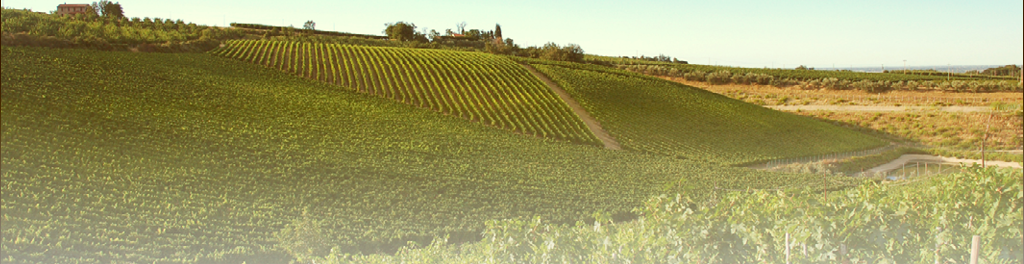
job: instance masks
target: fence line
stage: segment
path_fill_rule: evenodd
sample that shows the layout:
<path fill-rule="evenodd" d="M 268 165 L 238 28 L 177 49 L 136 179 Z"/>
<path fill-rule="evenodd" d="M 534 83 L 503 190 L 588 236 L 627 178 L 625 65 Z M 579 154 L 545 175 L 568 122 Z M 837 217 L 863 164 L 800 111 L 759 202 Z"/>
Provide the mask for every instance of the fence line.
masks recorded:
<path fill-rule="evenodd" d="M 902 168 L 895 169 L 890 171 L 878 172 L 885 175 L 887 177 L 894 177 L 903 180 L 914 178 L 921 176 L 937 175 L 952 172 L 956 172 L 960 165 L 941 162 L 921 161 L 916 161 L 914 162 L 910 162 L 903 164 Z M 928 167 L 937 168 L 935 172 L 934 172 Z M 899 174 L 893 174 L 894 171 L 899 171 Z M 922 173 L 922 163 L 924 171 Z"/>
<path fill-rule="evenodd" d="M 772 160 L 765 163 L 766 168 L 773 168 L 790 164 L 818 162 L 828 160 L 838 160 L 853 157 L 873 155 L 889 151 L 898 147 L 896 144 L 892 144 L 882 147 L 873 149 L 849 152 L 841 153 L 835 153 L 796 158 L 792 158 Z"/>

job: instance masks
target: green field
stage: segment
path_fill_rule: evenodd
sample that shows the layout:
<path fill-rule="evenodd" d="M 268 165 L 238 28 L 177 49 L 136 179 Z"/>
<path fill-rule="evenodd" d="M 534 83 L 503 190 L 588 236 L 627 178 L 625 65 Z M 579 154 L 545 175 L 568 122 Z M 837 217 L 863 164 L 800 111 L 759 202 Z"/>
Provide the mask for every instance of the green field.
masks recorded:
<path fill-rule="evenodd" d="M 805 117 L 770 110 L 695 88 L 641 75 L 588 65 L 531 61 L 536 68 L 547 75 L 566 90 L 626 148 L 678 157 L 727 165 L 743 164 L 774 159 L 797 157 L 874 148 L 887 144 L 880 139 Z"/>
<path fill-rule="evenodd" d="M 651 196 L 682 191 L 700 197 L 713 192 L 713 186 L 736 189 L 815 185 L 821 179 L 807 175 L 782 175 L 737 168 L 726 168 L 659 155 L 622 151 L 522 135 L 313 80 L 300 78 L 266 67 L 205 54 L 173 54 L 110 52 L 89 50 L 3 47 L 2 54 L 2 126 L 0 182 L 2 189 L 2 236 L 0 256 L 4 263 L 131 262 L 287 262 L 287 246 L 303 241 L 324 247 L 309 247 L 317 254 L 336 244 L 345 252 L 386 252 L 410 240 L 423 241 L 450 233 L 454 241 L 475 240 L 487 220 L 538 216 L 554 222 L 574 222 L 601 211 L 622 217 Z"/>
<path fill-rule="evenodd" d="M 328 44 L 278 41 L 239 40 L 228 42 L 225 47 L 211 52 L 218 55 L 267 66 L 307 78 L 334 84 L 398 101 L 521 133 L 585 143 L 598 144 L 597 139 L 567 105 L 539 80 L 513 61 L 504 57 L 483 53 L 403 48 L 352 46 Z"/>

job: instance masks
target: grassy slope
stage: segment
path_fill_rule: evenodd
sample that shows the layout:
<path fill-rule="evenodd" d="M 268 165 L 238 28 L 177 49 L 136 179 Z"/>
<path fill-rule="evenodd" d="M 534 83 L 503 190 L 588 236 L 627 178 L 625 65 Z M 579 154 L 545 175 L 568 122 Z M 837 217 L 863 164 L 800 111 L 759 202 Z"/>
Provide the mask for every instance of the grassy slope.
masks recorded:
<path fill-rule="evenodd" d="M 538 216 L 557 222 L 578 220 L 598 209 L 621 214 L 669 186 L 682 186 L 697 194 L 715 185 L 726 188 L 756 188 L 817 181 L 806 176 L 781 176 L 742 169 L 718 168 L 661 156 L 612 151 L 520 135 L 296 77 L 263 67 L 202 54 L 155 54 L 4 47 L 2 53 L 2 170 L 2 240 L 0 247 L 5 262 L 110 262 L 275 261 L 284 255 L 273 234 L 297 220 L 322 223 L 322 228 L 300 234 L 354 251 L 372 252 L 407 239 L 425 239 L 446 233 L 477 234 L 486 220 Z"/>
<path fill-rule="evenodd" d="M 357 46 L 281 41 L 240 40 L 228 42 L 226 46 L 210 53 L 263 65 L 304 77 L 334 84 L 447 114 L 526 134 L 592 144 L 600 144 L 597 139 L 567 105 L 539 80 L 513 61 L 504 57 L 485 53 L 442 50 Z"/>
<path fill-rule="evenodd" d="M 883 145 L 881 140 L 864 134 L 804 117 L 770 110 L 698 89 L 658 79 L 610 70 L 600 72 L 591 66 L 576 70 L 572 64 L 548 65 L 535 62 L 536 67 L 557 82 L 575 98 L 614 136 L 628 148 L 726 164 L 740 164 L 781 158 L 806 156 L 871 148 Z"/>

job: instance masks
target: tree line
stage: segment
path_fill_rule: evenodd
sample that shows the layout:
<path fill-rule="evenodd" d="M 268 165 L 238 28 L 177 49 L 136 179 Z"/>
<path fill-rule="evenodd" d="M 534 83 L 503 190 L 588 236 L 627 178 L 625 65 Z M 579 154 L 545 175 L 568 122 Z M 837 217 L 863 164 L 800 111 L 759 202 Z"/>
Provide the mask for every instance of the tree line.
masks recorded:
<path fill-rule="evenodd" d="M 42 14 L 24 10 L 2 8 L 2 45 L 21 46 L 37 46 L 61 48 L 87 48 L 103 50 L 132 50 L 148 52 L 205 52 L 218 46 L 224 39 L 239 38 L 243 36 L 240 30 L 211 27 L 177 20 L 154 18 L 128 18 L 124 16 L 118 4 L 107 2 L 106 7 L 97 13 L 76 14 L 72 16 L 61 16 Z"/>
<path fill-rule="evenodd" d="M 413 23 L 400 21 L 393 23 L 387 23 L 383 32 L 389 39 L 399 41 L 412 42 L 442 46 L 466 47 L 476 50 L 494 54 L 563 61 L 584 62 L 584 50 L 577 44 L 570 44 L 563 46 L 550 42 L 539 47 L 535 46 L 523 47 L 515 43 L 512 38 L 504 38 L 500 24 L 496 24 L 494 30 L 485 31 L 478 29 L 472 29 L 466 30 L 466 22 L 457 23 L 457 32 L 447 28 L 443 35 L 435 30 L 427 30 L 417 31 L 417 26 Z"/>

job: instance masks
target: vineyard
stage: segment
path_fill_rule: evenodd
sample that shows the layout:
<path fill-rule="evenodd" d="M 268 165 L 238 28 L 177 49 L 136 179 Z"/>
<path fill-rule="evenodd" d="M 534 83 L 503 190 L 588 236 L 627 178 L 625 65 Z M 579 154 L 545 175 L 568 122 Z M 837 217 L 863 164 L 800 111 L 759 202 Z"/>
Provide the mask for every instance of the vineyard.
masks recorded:
<path fill-rule="evenodd" d="M 801 187 L 818 183 L 819 176 L 779 174 L 735 168 L 723 168 L 664 156 L 620 151 L 616 152 L 543 138 L 525 137 L 472 122 L 242 62 L 204 54 L 186 53 L 171 54 L 112 52 L 76 49 L 2 48 L 0 180 L 0 259 L 4 263 L 260 263 L 287 263 L 296 252 L 327 254 L 331 246 L 339 246 L 335 253 L 388 253 L 410 241 L 427 243 L 434 237 L 450 236 L 453 242 L 477 240 L 488 220 L 538 217 L 563 224 L 586 219 L 596 211 L 608 212 L 619 219 L 630 219 L 629 211 L 653 195 L 683 190 L 697 197 L 708 197 L 714 188 L 749 188 Z M 853 183 L 829 185 L 838 189 Z"/>
<path fill-rule="evenodd" d="M 560 85 L 577 100 L 626 148 L 695 160 L 732 165 L 785 158 L 801 157 L 874 148 L 885 144 L 882 140 L 860 133 L 796 115 L 771 111 L 759 106 L 744 103 L 702 90 L 658 79 L 610 69 L 592 70 L 595 66 L 532 61 L 533 65 Z"/>
<path fill-rule="evenodd" d="M 598 145 L 598 140 L 564 102 L 539 80 L 513 61 L 502 57 L 488 54 L 440 50 L 376 47 L 366 47 L 311 43 L 255 40 L 228 41 L 225 47 L 211 52 L 217 55 L 262 65 L 307 78 L 341 86 L 439 112 L 526 134 Z"/>

